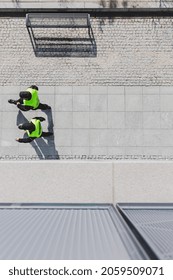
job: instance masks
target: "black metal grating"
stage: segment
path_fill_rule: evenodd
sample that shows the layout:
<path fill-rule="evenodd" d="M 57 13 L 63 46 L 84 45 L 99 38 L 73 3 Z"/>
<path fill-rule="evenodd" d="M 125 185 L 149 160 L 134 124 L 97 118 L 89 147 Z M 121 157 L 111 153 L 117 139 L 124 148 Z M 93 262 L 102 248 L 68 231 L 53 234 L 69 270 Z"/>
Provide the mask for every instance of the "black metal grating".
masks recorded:
<path fill-rule="evenodd" d="M 26 25 L 29 27 L 38 28 L 42 27 L 42 28 L 46 27 L 47 28 L 57 27 L 62 28 L 85 28 L 90 27 L 90 18 L 89 14 L 85 13 L 31 13 L 26 15 Z"/>
<path fill-rule="evenodd" d="M 96 43 L 90 21 L 90 15 L 86 13 L 30 13 L 26 15 L 26 25 L 31 42 L 34 52 L 37 57 L 96 57 L 97 51 Z"/>

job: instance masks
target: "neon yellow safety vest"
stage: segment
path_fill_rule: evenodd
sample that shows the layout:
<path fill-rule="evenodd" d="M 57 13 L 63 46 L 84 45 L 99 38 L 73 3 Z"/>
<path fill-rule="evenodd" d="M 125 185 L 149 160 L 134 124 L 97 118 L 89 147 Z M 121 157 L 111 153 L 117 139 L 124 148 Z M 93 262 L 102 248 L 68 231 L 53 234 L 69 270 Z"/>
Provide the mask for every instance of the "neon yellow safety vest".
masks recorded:
<path fill-rule="evenodd" d="M 25 103 L 22 103 L 26 106 L 31 106 L 35 109 L 38 107 L 40 102 L 38 96 L 38 91 L 34 89 L 30 88 L 29 87 L 26 91 L 30 92 L 31 94 L 31 99 L 29 100 L 25 100 L 24 98 L 23 102 Z"/>
<path fill-rule="evenodd" d="M 29 137 L 38 138 L 40 137 L 42 133 L 42 129 L 40 120 L 35 119 L 31 119 L 31 121 L 34 125 L 35 126 L 35 130 L 30 133 L 29 130 L 26 130 L 27 133 Z"/>

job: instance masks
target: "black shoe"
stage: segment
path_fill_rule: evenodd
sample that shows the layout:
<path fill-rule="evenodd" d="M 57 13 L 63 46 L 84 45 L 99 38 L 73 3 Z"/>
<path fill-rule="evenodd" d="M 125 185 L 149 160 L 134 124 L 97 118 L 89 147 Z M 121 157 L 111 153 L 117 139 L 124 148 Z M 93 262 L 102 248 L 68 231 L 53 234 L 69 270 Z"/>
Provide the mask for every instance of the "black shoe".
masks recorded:
<path fill-rule="evenodd" d="M 13 104 L 15 104 L 15 106 L 17 102 L 14 100 L 10 99 L 9 98 L 8 103 Z"/>

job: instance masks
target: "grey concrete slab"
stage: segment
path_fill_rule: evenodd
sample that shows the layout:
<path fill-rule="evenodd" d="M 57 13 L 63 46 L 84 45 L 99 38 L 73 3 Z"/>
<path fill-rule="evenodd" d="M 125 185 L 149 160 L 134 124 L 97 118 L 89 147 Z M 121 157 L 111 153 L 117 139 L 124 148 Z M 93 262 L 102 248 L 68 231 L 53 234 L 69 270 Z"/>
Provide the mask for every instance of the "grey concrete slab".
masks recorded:
<path fill-rule="evenodd" d="M 109 130 L 108 131 L 108 146 L 113 146 L 118 147 L 125 146 L 126 144 L 126 131 L 122 129 L 111 129 Z"/>
<path fill-rule="evenodd" d="M 161 111 L 173 111 L 173 95 L 163 94 L 165 95 L 161 95 L 160 97 Z"/>
<path fill-rule="evenodd" d="M 90 145 L 89 142 L 89 130 L 87 129 L 73 129 L 72 134 L 72 144 L 75 148 L 75 146 L 77 147 L 81 147 L 86 146 L 86 147 Z"/>
<path fill-rule="evenodd" d="M 161 126 L 161 113 L 159 112 L 143 112 L 143 127 L 146 128 L 152 128 L 150 129 L 154 128 L 152 129 L 156 128 L 160 128 Z"/>
<path fill-rule="evenodd" d="M 90 111 L 97 111 L 95 112 L 103 111 L 107 111 L 107 95 L 90 95 Z"/>
<path fill-rule="evenodd" d="M 2 121 L 2 112 L 0 110 L 0 127 L 1 129 L 3 124 Z M 1 130 L 0 129 L 0 131 L 1 131 Z"/>
<path fill-rule="evenodd" d="M 70 129 L 54 129 L 54 132 L 56 136 L 55 139 L 55 144 L 57 147 L 66 146 L 64 147 L 68 146 L 66 147 L 70 146 L 71 148 L 72 144 L 72 130 Z"/>
<path fill-rule="evenodd" d="M 110 155 L 114 156 L 115 155 L 121 155 L 119 156 L 127 154 L 125 152 L 125 147 L 110 147 L 112 146 L 108 147 L 108 155 L 112 156 Z"/>
<path fill-rule="evenodd" d="M 120 95 L 124 95 L 125 93 L 125 91 L 124 86 L 108 86 L 107 88 L 108 92 L 108 96 L 109 94 L 112 95 L 116 94 Z"/>
<path fill-rule="evenodd" d="M 103 147 L 108 146 L 108 130 L 106 129 L 94 129 L 90 130 L 90 144 L 91 148 L 92 146 L 96 147 L 105 146 Z"/>
<path fill-rule="evenodd" d="M 84 156 L 89 155 L 89 147 L 84 147 L 78 146 L 80 147 L 72 147 L 72 153 L 74 156 L 77 155 L 75 156 L 80 155 L 81 157 Z"/>
<path fill-rule="evenodd" d="M 90 86 L 90 93 L 91 95 L 95 94 L 99 95 L 103 94 L 106 95 L 107 93 L 107 86 Z"/>
<path fill-rule="evenodd" d="M 50 95 L 54 95 L 55 91 L 55 87 L 53 86 L 46 86 L 40 85 L 42 86 L 39 85 L 38 89 L 39 87 L 39 96 L 42 95 L 44 95 L 48 97 Z"/>
<path fill-rule="evenodd" d="M 38 156 L 42 154 L 44 153 L 41 153 L 41 149 L 37 148 L 38 149 L 34 148 L 33 147 L 31 144 L 24 145 L 26 144 L 20 144 L 22 145 L 18 146 L 18 155 L 21 156 L 27 156 L 28 159 L 33 157 L 34 156 Z"/>
<path fill-rule="evenodd" d="M 107 112 L 91 112 L 90 115 L 90 128 L 106 128 L 108 127 Z"/>
<path fill-rule="evenodd" d="M 125 86 L 125 94 L 128 95 L 142 95 L 142 87 L 140 86 Z"/>
<path fill-rule="evenodd" d="M 89 111 L 89 95 L 84 95 L 85 94 L 81 95 L 74 95 L 73 98 L 73 111 L 78 111 L 82 112 L 85 111 Z"/>
<path fill-rule="evenodd" d="M 55 110 L 58 111 L 71 111 L 73 110 L 72 106 L 73 100 L 73 96 L 71 95 L 59 95 L 55 96 Z"/>
<path fill-rule="evenodd" d="M 160 93 L 161 95 L 165 95 L 166 94 L 167 95 L 168 93 L 168 95 L 173 93 L 173 89 L 172 86 L 161 86 L 160 89 Z"/>
<path fill-rule="evenodd" d="M 13 129 L 6 128 L 2 130 L 1 139 L 1 147 L 18 147 L 18 145 L 19 143 L 15 141 L 15 138 L 20 137 L 17 133 L 17 130 L 15 128 Z"/>
<path fill-rule="evenodd" d="M 19 97 L 17 95 L 13 96 L 10 94 L 4 94 L 6 95 L 2 95 L 1 98 L 1 110 L 5 112 L 16 112 L 18 111 L 18 107 L 17 109 L 16 105 L 12 104 L 10 104 L 9 105 L 8 100 L 11 99 L 17 100 Z"/>
<path fill-rule="evenodd" d="M 173 147 L 171 146 L 167 146 L 169 147 L 164 147 L 164 155 L 168 157 L 171 155 L 172 155 Z M 155 147 L 155 153 L 154 151 L 153 153 L 154 147 L 153 150 L 149 151 L 148 150 L 147 148 L 148 155 L 149 153 L 150 155 L 153 154 L 157 155 L 158 154 L 158 150 L 160 150 L 160 158 L 162 158 L 162 155 L 163 147 L 159 147 L 156 149 Z"/>
<path fill-rule="evenodd" d="M 6 95 L 16 95 L 16 99 L 18 99 L 19 94 L 22 89 L 22 87 L 20 86 L 5 86 L 4 88 L 3 86 L 3 91 L 0 92 Z"/>
<path fill-rule="evenodd" d="M 0 85 L 0 95 L 2 95 L 4 91 L 4 86 Z"/>
<path fill-rule="evenodd" d="M 161 107 L 160 102 L 161 102 L 160 97 L 159 95 L 143 95 L 143 111 L 149 112 L 160 111 L 160 105 Z"/>
<path fill-rule="evenodd" d="M 124 131 L 124 143 L 126 147 L 142 147 L 144 145 L 144 141 L 143 140 L 144 136 L 143 134 L 144 132 L 140 129 L 126 129 L 128 130 Z"/>
<path fill-rule="evenodd" d="M 3 128 L 7 128 L 12 129 L 16 127 L 17 125 L 17 116 L 16 112 L 3 112 L 1 113 L 2 115 L 2 120 L 1 127 Z"/>
<path fill-rule="evenodd" d="M 1 89 L 5 94 L 1 94 L 0 111 L 0 156 L 19 156 L 31 158 L 35 156 L 37 160 L 46 156 L 60 154 L 67 156 L 87 154 L 90 155 L 110 155 L 110 154 L 122 156 L 135 154 L 145 155 L 145 150 L 147 156 L 151 153 L 159 156 L 171 151 L 173 140 L 172 131 L 173 125 L 172 94 L 164 94 L 160 95 L 159 87 L 142 87 L 143 95 L 132 94 L 134 87 L 128 87 L 129 93 L 124 95 L 125 87 L 110 86 L 96 87 L 92 90 L 91 86 L 55 86 L 39 86 L 40 92 L 39 96 L 42 103 L 47 103 L 53 107 L 51 111 L 32 110 L 27 112 L 20 112 L 17 107 L 8 103 L 8 98 L 17 98 L 18 95 L 7 94 L 7 92 L 13 92 L 12 87 L 5 89 Z M 42 116 L 47 120 L 41 124 L 45 132 L 49 129 L 54 132 L 54 137 L 39 139 L 29 144 L 22 144 L 15 141 L 16 137 L 23 137 L 24 132 L 17 128 L 17 124 L 30 120 L 36 116 Z M 98 90 L 101 90 L 101 95 L 98 94 Z"/>
<path fill-rule="evenodd" d="M 143 155 L 143 148 L 141 147 L 126 147 L 125 150 L 125 155 L 129 155 L 133 156 L 138 155 Z"/>
<path fill-rule="evenodd" d="M 68 156 L 72 155 L 72 147 L 71 147 L 62 146 L 58 148 L 58 154 L 64 156 Z"/>
<path fill-rule="evenodd" d="M 90 87 L 88 86 L 73 86 L 73 94 L 76 95 L 81 95 L 79 96 L 85 95 L 89 95 L 90 93 Z"/>
<path fill-rule="evenodd" d="M 3 110 L 2 101 L 0 97 L 0 112 Z"/>
<path fill-rule="evenodd" d="M 66 95 L 72 95 L 73 91 L 73 90 L 72 86 L 55 86 L 55 94 L 58 95 L 56 94 L 64 95 L 68 94 Z"/>
<path fill-rule="evenodd" d="M 73 112 L 73 128 L 89 128 L 90 126 L 90 119 L 89 112 Z"/>
<path fill-rule="evenodd" d="M 142 95 L 134 95 L 130 94 L 132 95 L 126 95 L 125 100 L 126 111 L 142 111 Z"/>
<path fill-rule="evenodd" d="M 108 128 L 125 128 L 125 112 L 108 112 Z"/>
<path fill-rule="evenodd" d="M 158 129 L 152 130 L 151 129 L 149 130 L 146 129 L 143 133 L 143 146 L 148 146 L 146 147 L 150 146 L 149 147 L 161 146 L 161 137 L 162 133 L 161 130 Z"/>
<path fill-rule="evenodd" d="M 161 112 L 160 116 L 161 120 L 161 121 L 160 125 L 162 129 L 172 129 L 173 127 L 173 112 Z"/>
<path fill-rule="evenodd" d="M 125 144 L 125 131 L 117 129 L 116 130 L 112 129 L 106 129 L 102 130 L 100 129 L 94 130 L 94 129 L 90 131 L 90 146 L 104 146 L 102 147 L 109 146 L 107 147 L 113 146 L 117 147 L 120 146 L 124 146 Z"/>
<path fill-rule="evenodd" d="M 108 153 L 108 147 L 90 147 L 90 149 L 89 154 L 92 155 L 107 155 Z"/>
<path fill-rule="evenodd" d="M 0 156 L 7 160 L 10 159 L 8 158 L 13 156 L 15 160 L 18 157 L 19 153 L 19 146 L 2 146 L 1 144 L 0 151 Z M 1 133 L 0 136 L 1 138 Z M 25 148 L 26 150 L 26 147 Z"/>
<path fill-rule="evenodd" d="M 125 124 L 126 128 L 142 128 L 143 114 L 142 112 L 126 112 L 125 115 Z"/>
<path fill-rule="evenodd" d="M 159 96 L 160 92 L 160 87 L 158 86 L 144 86 L 142 87 L 143 91 L 143 94 L 156 94 L 154 95 L 158 94 Z"/>
<path fill-rule="evenodd" d="M 73 126 L 73 112 L 56 112 L 55 117 L 54 128 L 72 128 Z"/>
<path fill-rule="evenodd" d="M 124 111 L 125 109 L 125 102 L 124 95 L 120 95 L 116 94 L 118 95 L 108 95 L 108 111 Z"/>
<path fill-rule="evenodd" d="M 161 142 L 160 147 L 162 143 L 163 148 L 164 146 L 167 147 L 173 147 L 173 131 L 169 129 L 164 129 L 160 135 L 160 144 Z"/>
<path fill-rule="evenodd" d="M 162 148 L 158 146 L 156 147 L 151 146 L 153 147 L 148 146 L 150 147 L 144 146 L 146 147 L 143 147 L 142 155 L 146 156 L 157 155 L 161 155 L 162 153 Z M 166 156 L 166 151 L 165 154 Z M 172 154 L 171 152 L 170 154 Z"/>

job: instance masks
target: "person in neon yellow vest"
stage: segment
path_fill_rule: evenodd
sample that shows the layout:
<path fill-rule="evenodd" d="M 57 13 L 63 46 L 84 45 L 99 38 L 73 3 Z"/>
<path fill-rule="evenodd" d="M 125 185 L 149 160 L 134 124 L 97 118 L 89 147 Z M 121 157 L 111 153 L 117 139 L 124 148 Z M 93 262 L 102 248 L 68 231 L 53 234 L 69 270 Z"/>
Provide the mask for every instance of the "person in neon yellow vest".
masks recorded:
<path fill-rule="evenodd" d="M 19 94 L 20 98 L 17 100 L 10 99 L 7 101 L 11 104 L 13 104 L 17 105 L 18 108 L 23 111 L 35 110 L 39 109 L 44 110 L 51 109 L 51 107 L 46 104 L 44 104 L 40 103 L 40 101 L 38 97 L 38 88 L 36 85 L 32 85 L 25 91 L 21 91 Z"/>
<path fill-rule="evenodd" d="M 45 118 L 41 117 L 34 117 L 36 118 L 32 118 L 30 122 L 17 125 L 19 129 L 25 130 L 28 136 L 27 138 L 16 138 L 15 140 L 21 143 L 29 143 L 33 141 L 35 139 L 42 137 L 48 137 L 54 134 L 52 133 L 54 132 L 43 132 L 41 124 L 42 121 L 45 121 Z"/>

